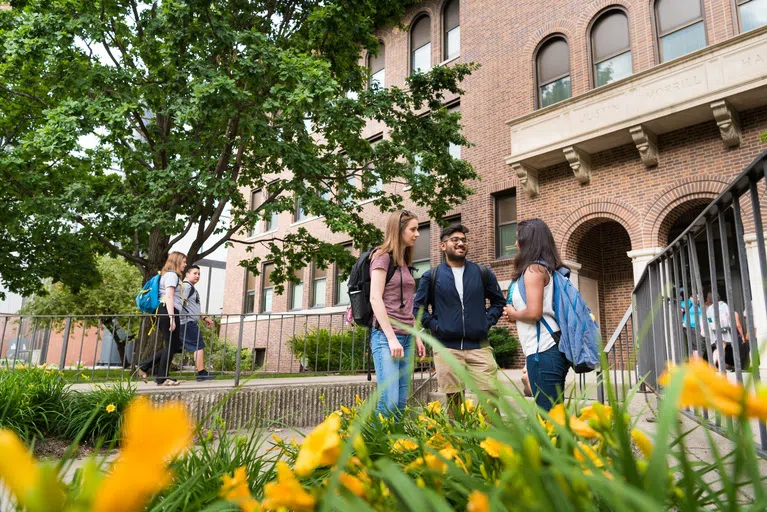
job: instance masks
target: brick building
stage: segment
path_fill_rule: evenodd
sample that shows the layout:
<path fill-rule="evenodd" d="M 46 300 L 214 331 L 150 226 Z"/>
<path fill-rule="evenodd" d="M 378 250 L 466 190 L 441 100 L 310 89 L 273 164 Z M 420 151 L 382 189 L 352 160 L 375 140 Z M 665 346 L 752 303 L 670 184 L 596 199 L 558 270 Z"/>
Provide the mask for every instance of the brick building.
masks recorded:
<path fill-rule="evenodd" d="M 425 2 L 410 10 L 403 21 L 408 29 L 386 28 L 378 32 L 383 48 L 380 57 L 366 60 L 374 78 L 387 86 L 402 86 L 411 70 L 458 62 L 476 62 L 482 66 L 463 82 L 464 96 L 446 100 L 446 105 L 461 111 L 464 134 L 475 146 L 453 149 L 455 155 L 472 163 L 482 179 L 470 185 L 476 192 L 450 214 L 470 228 L 471 258 L 492 268 L 502 282 L 510 279 L 516 220 L 539 216 L 551 226 L 563 257 L 575 271 L 573 278 L 598 316 L 604 335 L 610 336 L 630 304 L 631 291 L 646 262 L 679 233 L 764 148 L 757 135 L 767 130 L 767 0 L 598 0 L 578 2 L 555 0 L 441 0 Z M 235 244 L 228 252 L 224 313 L 284 312 L 293 310 L 342 311 L 348 295 L 335 267 L 324 271 L 310 267 L 299 273 L 303 283 L 278 296 L 273 295 L 266 271 L 256 279 L 236 264 L 250 254 Z M 325 230 L 322 218 L 307 219 L 300 211 L 276 215 L 255 237 L 285 232 L 303 224 L 320 235 Z M 437 224 L 416 207 L 423 222 L 421 241 L 431 240 L 416 250 L 421 269 L 440 262 Z M 386 127 L 371 124 L 365 131 L 370 138 L 386 137 Z M 347 237 L 325 233 L 329 242 L 348 243 Z M 751 274 L 755 283 L 761 282 L 757 264 Z M 767 324 L 763 318 L 756 323 L 766 333 Z M 392 191 L 403 185 L 383 184 Z M 370 204 L 370 219 L 377 213 Z M 749 240 L 753 254 L 753 233 Z"/>

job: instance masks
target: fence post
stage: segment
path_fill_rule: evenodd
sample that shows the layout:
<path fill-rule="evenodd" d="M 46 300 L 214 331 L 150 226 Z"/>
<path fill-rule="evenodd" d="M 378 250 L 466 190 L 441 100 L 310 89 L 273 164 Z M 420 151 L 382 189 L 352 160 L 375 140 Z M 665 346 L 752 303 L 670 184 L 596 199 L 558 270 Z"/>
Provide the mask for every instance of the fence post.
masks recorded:
<path fill-rule="evenodd" d="M 235 364 L 235 386 L 239 385 L 240 374 L 241 370 L 241 356 L 243 335 L 244 323 L 244 315 L 240 315 L 239 328 L 236 357 Z"/>
<path fill-rule="evenodd" d="M 71 324 L 71 316 L 67 316 L 65 324 L 64 334 L 62 346 L 62 350 L 60 358 L 59 369 L 63 371 L 66 361 L 66 356 L 68 348 L 69 339 Z"/>

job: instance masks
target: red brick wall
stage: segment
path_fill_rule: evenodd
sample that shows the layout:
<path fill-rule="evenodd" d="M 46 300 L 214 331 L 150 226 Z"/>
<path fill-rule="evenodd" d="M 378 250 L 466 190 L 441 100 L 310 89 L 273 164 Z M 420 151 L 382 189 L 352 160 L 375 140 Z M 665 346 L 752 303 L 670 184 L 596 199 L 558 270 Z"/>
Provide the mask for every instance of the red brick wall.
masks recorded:
<path fill-rule="evenodd" d="M 592 182 L 580 186 L 566 163 L 539 170 L 540 194 L 533 200 L 518 192 L 518 219 L 541 217 L 553 230 L 563 256 L 584 264 L 584 271 L 614 276 L 602 286 L 605 327 L 614 326 L 625 311 L 633 283 L 630 264 L 625 251 L 666 245 L 668 213 L 684 214 L 686 208 L 674 208 L 693 199 L 711 200 L 765 147 L 758 142 L 758 133 L 767 130 L 767 106 L 740 113 L 744 140 L 739 148 L 725 150 L 714 120 L 657 137 L 661 164 L 651 170 L 644 167 L 633 144 L 592 155 Z M 461 56 L 456 62 L 477 62 L 481 67 L 465 80 L 461 108 L 463 132 L 475 146 L 462 149 L 462 157 L 473 165 L 482 178 L 469 184 L 476 192 L 454 210 L 471 230 L 471 259 L 491 266 L 501 281 L 509 278 L 512 270 L 508 260 L 495 259 L 494 203 L 493 194 L 516 187 L 518 179 L 504 161 L 510 150 L 510 131 L 505 123 L 535 110 L 534 52 L 538 44 L 550 33 L 563 33 L 569 40 L 572 92 L 575 97 L 592 89 L 587 41 L 589 27 L 595 16 L 609 5 L 622 5 L 628 12 L 634 73 L 656 66 L 657 62 L 650 12 L 652 5 L 648 0 L 600 0 L 581 2 L 550 0 L 511 2 L 504 0 L 461 1 Z M 408 32 L 396 28 L 380 30 L 379 35 L 386 46 L 386 86 L 404 86 L 409 66 Z M 704 0 L 708 45 L 717 43 L 735 35 L 730 0 Z M 244 271 L 236 263 L 248 256 L 244 247 L 235 245 L 228 252 L 225 312 L 241 313 L 244 290 Z M 623 227 L 620 242 L 603 244 L 610 257 L 590 252 L 599 248 L 580 244 L 590 228 L 608 219 Z M 442 50 L 441 1 L 428 1 L 409 11 L 405 24 L 424 11 L 431 16 L 432 64 L 440 63 Z M 305 224 L 314 233 L 338 243 L 348 240 L 345 235 L 331 235 L 319 219 Z M 439 262 L 436 224 L 432 224 L 432 264 Z M 383 225 L 384 218 L 369 204 L 365 215 Z M 274 311 L 285 311 L 288 295 L 275 298 Z M 380 125 L 371 124 L 365 131 L 366 137 L 386 132 Z M 330 305 L 335 294 L 333 279 L 329 279 L 326 303 Z M 284 213 L 278 220 L 282 231 L 291 223 L 290 214 Z M 416 211 L 422 220 L 426 218 L 424 210 L 406 202 L 405 206 Z M 600 268 L 596 260 L 609 261 L 609 268 Z M 388 185 L 390 191 L 401 191 L 401 185 Z M 257 247 L 256 255 L 267 251 Z"/>

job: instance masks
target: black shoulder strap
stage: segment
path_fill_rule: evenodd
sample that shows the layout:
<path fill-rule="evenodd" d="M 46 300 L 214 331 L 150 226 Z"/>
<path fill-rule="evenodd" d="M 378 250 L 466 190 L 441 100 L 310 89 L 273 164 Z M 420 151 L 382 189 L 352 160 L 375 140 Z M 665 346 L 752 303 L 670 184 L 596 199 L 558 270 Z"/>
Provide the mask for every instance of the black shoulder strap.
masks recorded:
<path fill-rule="evenodd" d="M 436 289 L 437 276 L 439 265 L 431 268 L 429 287 L 429 296 L 427 301 L 427 305 L 432 305 L 432 314 L 434 311 L 434 300 Z"/>
<path fill-rule="evenodd" d="M 393 259 L 393 253 L 389 253 L 389 264 L 387 272 L 386 281 L 385 283 L 387 283 L 392 279 L 396 269 Z"/>
<path fill-rule="evenodd" d="M 490 279 L 489 270 L 486 266 L 477 264 L 478 265 L 480 272 L 483 285 L 483 290 L 487 290 L 488 284 Z"/>

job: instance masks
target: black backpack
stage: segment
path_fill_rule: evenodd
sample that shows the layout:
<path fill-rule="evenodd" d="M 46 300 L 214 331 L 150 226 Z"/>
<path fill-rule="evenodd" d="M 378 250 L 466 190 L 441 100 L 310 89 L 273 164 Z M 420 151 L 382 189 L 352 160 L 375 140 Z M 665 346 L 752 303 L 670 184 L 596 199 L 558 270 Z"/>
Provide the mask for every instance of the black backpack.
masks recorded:
<path fill-rule="evenodd" d="M 370 256 L 372 251 L 367 251 L 361 254 L 353 266 L 350 273 L 348 283 L 348 289 L 352 318 L 355 324 L 360 326 L 373 327 L 373 312 L 370 303 L 371 280 L 370 277 Z M 396 269 L 394 265 L 392 255 L 390 254 L 389 266 L 387 271 L 386 284 L 392 279 Z"/>

